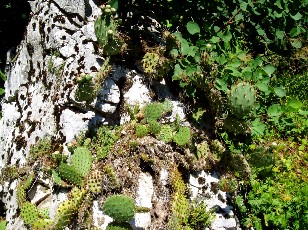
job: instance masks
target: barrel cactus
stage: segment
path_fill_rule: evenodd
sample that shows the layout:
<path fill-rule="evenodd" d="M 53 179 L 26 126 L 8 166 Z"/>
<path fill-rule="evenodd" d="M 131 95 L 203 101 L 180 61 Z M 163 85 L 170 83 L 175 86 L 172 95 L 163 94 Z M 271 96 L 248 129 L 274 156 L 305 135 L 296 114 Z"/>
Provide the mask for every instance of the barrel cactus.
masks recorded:
<path fill-rule="evenodd" d="M 256 91 L 252 85 L 246 82 L 241 82 L 237 84 L 232 86 L 229 94 L 228 101 L 228 105 L 232 114 L 233 114 L 239 118 L 243 118 L 245 116 L 249 115 L 249 114 L 253 108 L 254 109 L 256 105 Z"/>
<path fill-rule="evenodd" d="M 103 209 L 105 213 L 106 214 L 114 219 L 114 221 L 119 223 L 128 221 L 134 217 L 135 213 L 135 208 L 134 201 L 129 197 L 122 195 L 115 195 L 108 197 L 104 204 Z"/>

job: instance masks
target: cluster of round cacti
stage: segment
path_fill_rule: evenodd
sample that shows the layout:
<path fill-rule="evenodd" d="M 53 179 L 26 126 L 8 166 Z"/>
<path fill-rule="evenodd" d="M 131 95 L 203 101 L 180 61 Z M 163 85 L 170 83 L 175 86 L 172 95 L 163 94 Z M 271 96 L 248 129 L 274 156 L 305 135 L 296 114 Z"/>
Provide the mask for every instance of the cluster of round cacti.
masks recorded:
<path fill-rule="evenodd" d="M 123 223 L 116 223 L 112 222 L 111 224 L 110 222 L 106 228 L 106 230 L 131 230 L 133 229 L 130 224 L 125 222 Z"/>
<path fill-rule="evenodd" d="M 190 128 L 185 126 L 186 127 L 180 127 L 178 131 L 174 136 L 173 139 L 176 144 L 180 146 L 183 146 L 189 143 L 191 138 L 191 135 Z"/>
<path fill-rule="evenodd" d="M 92 166 L 92 156 L 90 152 L 87 148 L 83 147 L 77 147 L 74 151 L 74 153 L 71 158 L 71 165 L 67 164 L 68 163 L 61 162 L 58 168 L 58 172 L 60 177 L 61 178 L 72 184 L 80 186 L 82 185 L 83 180 L 89 172 Z M 55 174 L 53 179 L 58 179 L 57 184 L 59 184 L 59 178 L 57 178 L 57 174 Z"/>
<path fill-rule="evenodd" d="M 119 223 L 128 221 L 134 217 L 135 213 L 135 208 L 134 201 L 129 197 L 122 195 L 114 195 L 109 197 L 108 197 L 103 206 L 103 212 L 112 218 L 113 218 L 115 222 Z"/>
<path fill-rule="evenodd" d="M 149 123 L 149 132 L 154 135 L 158 135 L 159 134 L 161 130 L 161 126 L 158 122 L 154 120 L 150 120 Z"/>
<path fill-rule="evenodd" d="M 232 86 L 228 97 L 228 105 L 230 109 L 231 113 L 232 113 L 239 118 L 249 115 L 249 114 L 256 106 L 256 92 L 253 86 L 250 84 L 246 82 L 241 82 L 237 84 Z"/>
<path fill-rule="evenodd" d="M 146 125 L 137 124 L 135 128 L 135 132 L 137 137 L 141 138 L 146 136 L 147 135 L 149 131 Z"/>
<path fill-rule="evenodd" d="M 54 225 L 55 224 L 53 220 L 49 219 L 38 219 L 37 221 L 32 224 L 32 229 L 35 230 L 52 230 Z"/>
<path fill-rule="evenodd" d="M 77 89 L 75 93 L 75 96 L 78 101 L 91 101 L 94 99 L 95 95 L 95 85 L 92 80 L 92 76 L 83 74 L 82 74 L 77 78 L 77 82 L 78 86 Z"/>

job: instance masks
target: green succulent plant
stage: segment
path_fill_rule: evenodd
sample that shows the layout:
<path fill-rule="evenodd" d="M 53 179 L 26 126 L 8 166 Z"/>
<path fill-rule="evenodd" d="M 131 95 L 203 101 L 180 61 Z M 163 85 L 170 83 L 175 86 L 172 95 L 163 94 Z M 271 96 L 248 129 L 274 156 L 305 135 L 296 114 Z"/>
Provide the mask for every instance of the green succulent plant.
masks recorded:
<path fill-rule="evenodd" d="M 32 224 L 32 229 L 35 230 L 52 230 L 54 225 L 55 224 L 53 220 L 49 219 L 39 219 Z"/>
<path fill-rule="evenodd" d="M 128 221 L 134 217 L 135 213 L 135 208 L 134 201 L 129 197 L 122 195 L 114 195 L 109 197 L 108 197 L 103 206 L 103 211 L 109 216 L 114 219 L 114 221 L 119 223 Z"/>
<path fill-rule="evenodd" d="M 207 141 L 204 141 L 200 143 L 197 146 L 197 157 L 198 159 L 202 158 L 206 158 L 208 157 L 210 153 L 210 149 Z"/>
<path fill-rule="evenodd" d="M 87 175 L 90 170 L 92 166 L 92 156 L 90 152 L 87 148 L 83 147 L 77 147 L 74 151 L 74 153 L 71 158 L 71 164 L 77 171 L 78 169 L 79 174 L 84 177 Z"/>
<path fill-rule="evenodd" d="M 149 123 L 149 132 L 154 135 L 158 135 L 159 134 L 161 130 L 161 126 L 158 122 L 154 120 L 150 120 Z"/>
<path fill-rule="evenodd" d="M 161 128 L 161 130 L 157 137 L 161 140 L 165 142 L 170 142 L 172 139 L 174 134 L 172 133 L 174 132 L 171 126 L 169 125 L 163 125 Z"/>
<path fill-rule="evenodd" d="M 240 118 L 241 118 L 248 115 L 256 106 L 256 91 L 252 85 L 246 82 L 241 82 L 237 84 L 232 86 L 229 94 L 228 101 L 228 105 L 230 109 L 231 112 L 236 116 Z"/>
<path fill-rule="evenodd" d="M 75 96 L 78 101 L 90 101 L 94 100 L 95 96 L 96 96 L 95 85 L 92 79 L 92 76 L 88 75 L 82 74 L 77 80 L 78 87 L 75 93 Z"/>
<path fill-rule="evenodd" d="M 88 175 L 88 177 L 86 181 L 86 188 L 93 193 L 96 194 L 100 193 L 102 190 L 103 172 L 96 170 L 92 172 Z"/>
<path fill-rule="evenodd" d="M 173 139 L 176 144 L 180 146 L 183 146 L 189 143 L 190 141 L 191 135 L 190 128 L 185 126 L 186 127 L 180 127 L 178 132 L 174 135 Z"/>
<path fill-rule="evenodd" d="M 137 124 L 135 128 L 135 130 L 136 136 L 140 138 L 145 137 L 148 133 L 148 129 L 145 125 Z"/>
<path fill-rule="evenodd" d="M 113 223 L 109 223 L 106 229 L 107 230 L 131 230 L 133 229 L 129 223 L 117 223 L 111 222 Z"/>
<path fill-rule="evenodd" d="M 152 120 L 156 121 L 160 118 L 161 118 L 165 111 L 165 108 L 163 104 L 158 102 L 154 102 L 149 104 L 144 108 L 144 118 L 147 123 Z"/>
<path fill-rule="evenodd" d="M 61 162 L 58 168 L 58 172 L 61 178 L 72 184 L 80 186 L 82 185 L 82 177 L 76 169 L 70 165 L 69 165 L 66 163 Z"/>
<path fill-rule="evenodd" d="M 39 213 L 37 207 L 33 204 L 27 201 L 22 205 L 20 210 L 21 212 L 21 216 L 25 223 L 28 224 L 32 224 L 39 219 Z"/>

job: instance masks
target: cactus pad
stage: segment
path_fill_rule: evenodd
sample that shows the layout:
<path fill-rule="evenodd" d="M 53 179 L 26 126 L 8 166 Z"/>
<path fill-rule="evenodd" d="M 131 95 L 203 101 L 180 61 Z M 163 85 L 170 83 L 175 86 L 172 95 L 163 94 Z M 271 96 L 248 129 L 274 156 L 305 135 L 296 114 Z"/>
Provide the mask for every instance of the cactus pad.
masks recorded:
<path fill-rule="evenodd" d="M 129 223 L 117 223 L 111 222 L 113 223 L 109 223 L 106 229 L 107 230 L 131 230 L 133 229 Z"/>
<path fill-rule="evenodd" d="M 159 55 L 155 53 L 149 52 L 145 54 L 141 62 L 145 73 L 152 74 L 156 71 L 156 67 L 158 63 L 159 59 Z"/>
<path fill-rule="evenodd" d="M 87 175 L 91 168 L 92 164 L 92 156 L 90 152 L 87 148 L 83 147 L 77 147 L 74 152 L 73 156 L 71 158 L 72 167 L 73 167 L 77 170 L 80 175 L 84 177 Z"/>
<path fill-rule="evenodd" d="M 230 109 L 233 114 L 240 118 L 241 118 L 248 115 L 251 111 L 251 110 L 255 108 L 256 98 L 256 92 L 252 85 L 246 82 L 242 82 L 235 85 L 234 84 L 231 88 L 228 100 L 228 104 Z"/>
<path fill-rule="evenodd" d="M 162 117 L 165 111 L 165 107 L 164 104 L 158 102 L 154 102 L 147 105 L 144 110 L 144 117 L 146 122 L 149 122 L 151 120 L 155 120 L 155 121 Z"/>
<path fill-rule="evenodd" d="M 100 193 L 102 191 L 102 187 L 103 173 L 100 171 L 96 170 L 92 172 L 91 172 L 87 179 L 86 184 L 86 188 L 93 193 L 96 194 Z"/>
<path fill-rule="evenodd" d="M 161 128 L 161 130 L 158 136 L 159 139 L 165 142 L 170 142 L 172 140 L 173 136 L 173 130 L 171 126 L 169 125 L 163 125 Z"/>
<path fill-rule="evenodd" d="M 32 224 L 37 220 L 39 219 L 39 213 L 36 206 L 33 204 L 29 202 L 26 202 L 22 205 L 21 210 L 21 216 L 25 223 L 28 224 Z"/>
<path fill-rule="evenodd" d="M 50 230 L 52 229 L 54 224 L 55 224 L 53 220 L 49 219 L 40 219 L 38 220 L 32 224 L 32 229 L 35 230 Z"/>
<path fill-rule="evenodd" d="M 129 220 L 133 218 L 135 214 L 135 208 L 134 201 L 130 198 L 126 196 L 122 195 L 115 195 L 108 197 L 104 204 L 103 209 L 105 213 L 106 214 L 112 218 L 113 218 L 115 222 L 124 222 Z"/>
<path fill-rule="evenodd" d="M 202 158 L 206 158 L 208 157 L 210 153 L 210 149 L 208 144 L 207 141 L 205 141 L 201 142 L 201 143 L 197 145 L 197 157 L 198 159 Z"/>
<path fill-rule="evenodd" d="M 39 216 L 42 218 L 46 219 L 50 218 L 49 213 L 49 208 L 41 208 L 37 210 L 39 211 Z"/>
<path fill-rule="evenodd" d="M 59 176 L 68 182 L 72 184 L 81 186 L 82 184 L 82 178 L 75 168 L 65 163 L 61 162 L 58 168 Z"/>
<path fill-rule="evenodd" d="M 176 144 L 180 146 L 183 146 L 189 143 L 190 141 L 191 136 L 190 129 L 189 127 L 180 127 L 178 132 L 174 135 L 173 139 Z"/>

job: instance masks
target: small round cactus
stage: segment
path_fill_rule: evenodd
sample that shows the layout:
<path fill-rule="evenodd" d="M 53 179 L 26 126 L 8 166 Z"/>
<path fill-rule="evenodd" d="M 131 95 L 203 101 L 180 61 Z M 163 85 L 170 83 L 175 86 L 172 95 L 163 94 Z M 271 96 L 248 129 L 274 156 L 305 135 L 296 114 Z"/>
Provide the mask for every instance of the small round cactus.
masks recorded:
<path fill-rule="evenodd" d="M 183 146 L 189 143 L 190 141 L 191 136 L 190 129 L 189 127 L 180 127 L 178 132 L 174 135 L 173 139 L 176 144 L 180 146 Z"/>
<path fill-rule="evenodd" d="M 144 125 L 137 124 L 135 130 L 136 136 L 140 138 L 145 137 L 148 133 L 148 128 Z"/>
<path fill-rule="evenodd" d="M 255 106 L 256 98 L 256 92 L 252 85 L 246 82 L 241 82 L 236 85 L 233 85 L 231 88 L 228 100 L 228 104 L 231 111 L 234 115 L 240 118 L 247 116 L 256 105 Z"/>
<path fill-rule="evenodd" d="M 21 216 L 25 223 L 27 224 L 31 224 L 35 222 L 35 221 L 39 219 L 39 213 L 37 207 L 33 204 L 29 202 L 27 202 L 23 204 L 21 208 Z"/>
<path fill-rule="evenodd" d="M 161 125 L 156 121 L 152 120 L 150 121 L 149 122 L 149 130 L 151 134 L 156 135 L 160 133 L 161 127 Z"/>
<path fill-rule="evenodd" d="M 112 218 L 113 218 L 115 222 L 119 223 L 128 221 L 134 217 L 135 213 L 135 208 L 134 201 L 129 197 L 122 195 L 114 195 L 107 198 L 107 199 L 104 204 L 103 209 L 105 213 L 106 214 Z"/>
<path fill-rule="evenodd" d="M 173 130 L 170 125 L 163 125 L 161 128 L 161 130 L 158 136 L 158 138 L 162 140 L 162 141 L 169 142 L 172 140 L 173 136 Z"/>

